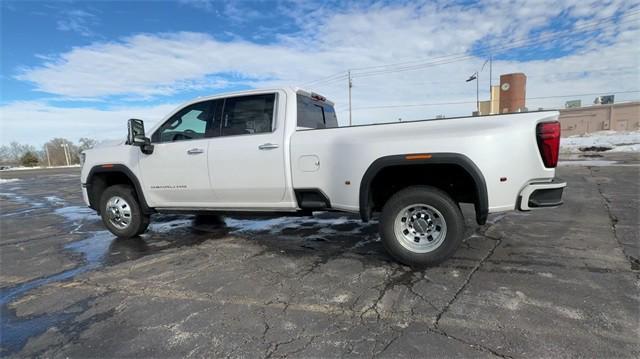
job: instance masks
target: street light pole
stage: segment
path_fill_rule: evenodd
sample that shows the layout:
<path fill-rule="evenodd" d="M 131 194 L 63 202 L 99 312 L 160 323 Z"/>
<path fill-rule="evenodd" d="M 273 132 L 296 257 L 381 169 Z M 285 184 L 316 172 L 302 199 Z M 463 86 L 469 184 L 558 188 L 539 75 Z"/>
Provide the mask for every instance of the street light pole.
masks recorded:
<path fill-rule="evenodd" d="M 352 85 L 353 87 L 351 76 L 351 72 L 352 71 L 348 70 L 348 93 L 349 99 L 348 97 L 349 105 L 349 126 L 352 126 L 352 97 L 351 92 L 352 94 Z"/>
<path fill-rule="evenodd" d="M 479 78 L 479 72 L 477 71 L 469 77 L 466 81 L 467 82 L 474 81 L 475 79 L 476 83 L 476 97 L 477 113 L 478 117 L 480 115 L 479 106 L 479 81 L 478 76 Z"/>
<path fill-rule="evenodd" d="M 476 111 L 478 116 L 480 116 L 479 93 L 479 73 L 483 71 L 487 63 L 490 63 L 490 78 L 489 80 L 490 84 L 490 97 L 491 95 L 491 65 L 490 60 L 491 62 L 491 57 L 490 59 L 485 61 L 482 66 L 480 70 L 473 73 L 465 82 L 469 82 L 475 80 L 476 82 Z"/>

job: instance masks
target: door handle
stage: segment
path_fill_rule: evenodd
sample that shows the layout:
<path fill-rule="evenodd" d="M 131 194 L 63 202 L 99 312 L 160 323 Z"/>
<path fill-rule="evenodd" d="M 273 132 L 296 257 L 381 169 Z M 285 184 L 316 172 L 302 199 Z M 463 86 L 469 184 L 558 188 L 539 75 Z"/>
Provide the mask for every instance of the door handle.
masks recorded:
<path fill-rule="evenodd" d="M 188 154 L 199 154 L 204 153 L 204 150 L 200 148 L 192 148 L 187 151 Z"/>
<path fill-rule="evenodd" d="M 279 147 L 279 145 L 278 144 L 266 143 L 259 146 L 257 147 L 261 150 L 264 150 L 275 149 Z"/>

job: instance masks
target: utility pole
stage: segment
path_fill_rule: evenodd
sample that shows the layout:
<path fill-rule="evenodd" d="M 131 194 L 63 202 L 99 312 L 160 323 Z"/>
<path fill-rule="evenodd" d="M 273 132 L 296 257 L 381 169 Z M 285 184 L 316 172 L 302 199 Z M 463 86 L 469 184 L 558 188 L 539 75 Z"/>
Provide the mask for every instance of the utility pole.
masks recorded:
<path fill-rule="evenodd" d="M 477 108 L 477 112 L 478 116 L 480 116 L 479 105 L 479 83 L 480 81 L 479 76 L 479 72 L 477 72 L 476 84 L 476 96 Z"/>
<path fill-rule="evenodd" d="M 489 64 L 490 66 L 489 70 L 490 72 L 489 81 L 490 89 L 489 87 L 490 93 L 490 99 L 493 100 L 492 95 L 492 55 L 490 55 Z"/>
<path fill-rule="evenodd" d="M 63 147 L 64 156 L 65 154 L 66 165 L 69 166 L 69 158 L 67 154 L 67 146 L 64 142 L 63 144 L 61 144 L 62 149 Z"/>
<path fill-rule="evenodd" d="M 47 144 L 43 145 L 45 146 L 45 150 L 47 158 L 48 166 L 49 167 L 51 167 L 50 156 L 48 148 L 48 145 Z"/>
<path fill-rule="evenodd" d="M 351 72 L 352 71 L 348 70 L 348 86 L 349 100 L 348 98 L 349 104 L 349 126 L 352 126 L 352 94 L 351 96 L 353 86 L 351 76 Z"/>
<path fill-rule="evenodd" d="M 490 97 L 489 104 L 489 114 L 493 114 L 493 110 L 492 112 L 494 101 L 493 97 L 492 82 L 492 55 L 490 55 L 489 64 L 489 93 Z"/>

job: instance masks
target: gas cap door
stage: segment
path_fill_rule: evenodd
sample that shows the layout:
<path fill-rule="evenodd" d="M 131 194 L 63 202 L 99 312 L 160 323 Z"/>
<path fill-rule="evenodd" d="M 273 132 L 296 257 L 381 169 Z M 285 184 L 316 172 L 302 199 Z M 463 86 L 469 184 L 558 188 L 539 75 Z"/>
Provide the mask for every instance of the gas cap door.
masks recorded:
<path fill-rule="evenodd" d="M 318 156 L 314 155 L 305 155 L 300 157 L 298 161 L 298 165 L 301 171 L 306 172 L 314 172 L 319 170 L 320 165 L 320 161 Z"/>

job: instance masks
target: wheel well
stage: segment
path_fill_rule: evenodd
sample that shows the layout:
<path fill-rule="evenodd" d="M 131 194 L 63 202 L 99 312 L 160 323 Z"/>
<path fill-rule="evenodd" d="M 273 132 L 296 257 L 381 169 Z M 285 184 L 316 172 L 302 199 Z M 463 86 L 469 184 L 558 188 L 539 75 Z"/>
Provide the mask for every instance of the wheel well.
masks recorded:
<path fill-rule="evenodd" d="M 127 185 L 134 189 L 134 192 L 144 213 L 151 213 L 154 211 L 148 207 L 136 178 L 126 169 L 115 168 L 112 170 L 106 170 L 99 168 L 96 170 L 92 170 L 89 176 L 87 184 L 86 184 L 90 207 L 100 212 L 99 204 L 100 198 L 105 189 L 114 185 Z"/>
<path fill-rule="evenodd" d="M 454 164 L 438 164 L 428 165 L 421 164 L 417 165 L 410 165 L 390 166 L 383 169 L 375 176 L 371 184 L 371 206 L 374 211 L 380 211 L 388 199 L 395 193 L 407 187 L 414 185 L 429 185 L 441 189 L 451 196 L 455 202 L 463 202 L 474 203 L 476 198 L 477 193 L 473 179 L 462 167 Z"/>
<path fill-rule="evenodd" d="M 363 220 L 368 220 L 373 212 L 379 212 L 390 197 L 400 190 L 413 185 L 429 185 L 445 191 L 456 203 L 473 203 L 476 211 L 476 219 L 479 224 L 485 224 L 488 212 L 488 200 L 484 178 L 479 170 L 472 161 L 463 155 L 446 153 L 441 153 L 426 156 L 422 161 L 407 160 L 406 155 L 387 156 L 374 161 L 365 174 L 362 181 L 360 191 L 360 212 Z"/>

